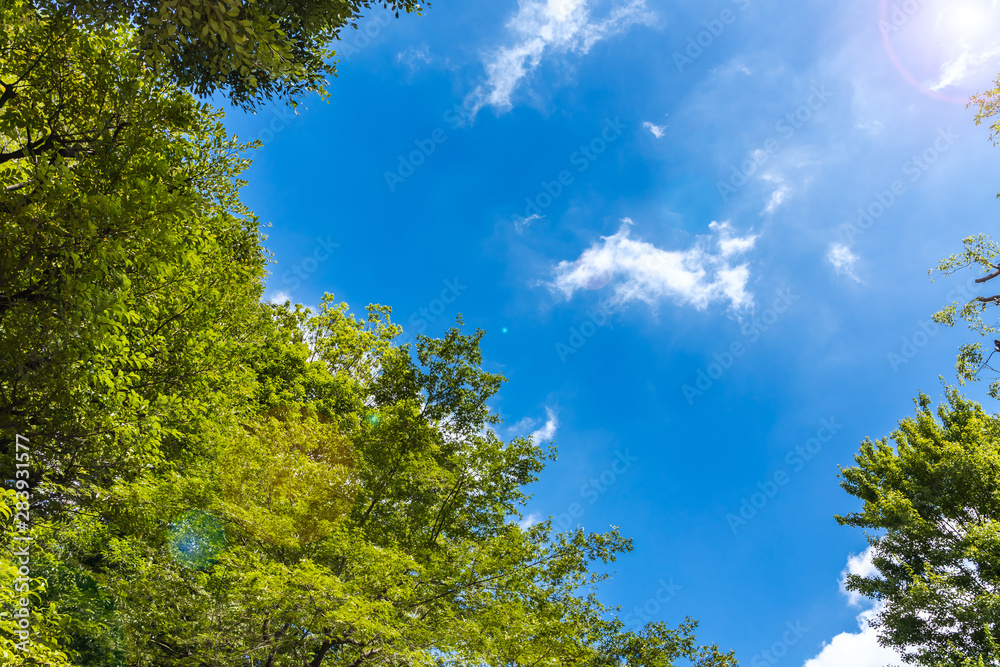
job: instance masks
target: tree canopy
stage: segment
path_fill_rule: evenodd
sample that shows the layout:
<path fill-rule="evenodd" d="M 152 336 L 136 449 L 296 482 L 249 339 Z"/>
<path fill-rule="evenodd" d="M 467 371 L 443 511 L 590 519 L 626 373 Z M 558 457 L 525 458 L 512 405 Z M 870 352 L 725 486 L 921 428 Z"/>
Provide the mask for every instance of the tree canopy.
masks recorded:
<path fill-rule="evenodd" d="M 846 588 L 878 600 L 881 605 L 874 624 L 880 631 L 880 642 L 898 649 L 910 663 L 929 666 L 975 665 L 980 658 L 990 665 L 1000 659 L 1000 441 L 1000 418 L 950 389 L 947 403 L 933 411 L 928 396 L 920 395 L 916 417 L 903 419 L 891 439 L 866 440 L 855 458 L 856 466 L 841 469 L 844 490 L 863 501 L 863 510 L 837 517 L 840 524 L 866 529 L 878 572 L 875 576 L 848 575 Z"/>
<path fill-rule="evenodd" d="M 133 28 L 128 46 L 152 71 L 170 76 L 182 87 L 191 88 L 197 95 L 207 96 L 221 90 L 236 104 L 251 109 L 264 100 L 283 98 L 293 102 L 307 92 L 325 94 L 326 76 L 336 75 L 335 50 L 328 47 L 346 27 L 354 26 L 364 10 L 381 6 L 396 13 L 419 13 L 424 7 L 418 0 L 117 0 L 95 2 L 91 0 L 35 0 L 35 6 L 45 14 L 79 21 L 90 30 L 115 30 L 125 23 Z"/>
<path fill-rule="evenodd" d="M 327 665 L 672 665 L 685 658 L 702 667 L 734 665 L 733 655 L 694 640 L 695 621 L 627 628 L 593 591 L 632 542 L 616 531 L 555 533 L 550 522 L 522 527 L 520 510 L 553 451 L 523 437 L 500 440 L 490 403 L 506 380 L 483 369 L 482 332 L 464 333 L 461 318 L 445 336 L 403 345 L 387 306 L 370 305 L 360 318 L 328 294 L 316 310 L 261 302 L 268 257 L 258 219 L 240 201 L 245 147 L 225 133 L 220 112 L 194 97 L 223 90 L 241 105 L 320 89 L 322 74 L 333 72 L 324 46 L 370 2 L 73 2 L 15 0 L 0 5 L 0 342 L 0 475 L 15 495 L 4 492 L 0 514 L 18 529 L 0 531 L 0 656 L 10 665 L 316 667 Z M 31 536 L 30 573 L 19 592 L 21 544 Z M 34 613 L 26 642 L 19 633 L 22 595 Z M 387 7 L 415 12 L 417 3 L 391 1 Z"/>

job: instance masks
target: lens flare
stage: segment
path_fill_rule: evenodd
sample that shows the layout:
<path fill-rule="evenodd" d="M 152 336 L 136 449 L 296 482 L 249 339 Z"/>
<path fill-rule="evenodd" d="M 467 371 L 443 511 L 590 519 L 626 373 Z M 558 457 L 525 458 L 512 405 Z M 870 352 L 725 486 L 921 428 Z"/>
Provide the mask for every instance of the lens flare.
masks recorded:
<path fill-rule="evenodd" d="M 896 69 L 907 82 L 925 95 L 951 103 L 966 104 L 971 94 L 989 85 L 1000 66 L 1000 4 L 994 0 L 882 0 L 878 25 L 886 53 Z"/>
<path fill-rule="evenodd" d="M 190 511 L 180 516 L 169 527 L 168 543 L 171 554 L 176 561 L 185 567 L 193 569 L 205 569 L 216 562 L 227 546 L 224 527 L 221 521 L 210 514 L 200 511 Z"/>

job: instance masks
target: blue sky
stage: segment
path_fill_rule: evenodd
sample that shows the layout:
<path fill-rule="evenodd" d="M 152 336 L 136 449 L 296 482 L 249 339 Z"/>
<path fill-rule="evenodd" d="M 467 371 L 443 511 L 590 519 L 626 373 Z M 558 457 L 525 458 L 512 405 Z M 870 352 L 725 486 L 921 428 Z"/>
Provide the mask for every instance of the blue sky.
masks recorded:
<path fill-rule="evenodd" d="M 391 19 L 376 10 L 341 42 L 340 76 L 331 82 L 329 103 L 307 98 L 298 115 L 270 106 L 254 116 L 229 113 L 231 131 L 265 142 L 254 158 L 244 199 L 266 222 L 274 259 L 267 297 L 316 304 L 326 290 L 361 312 L 368 303 L 388 304 L 408 336 L 442 333 L 460 312 L 470 328 L 484 328 L 486 365 L 510 378 L 496 403 L 505 436 L 532 433 L 558 443 L 560 459 L 547 469 L 526 512 L 599 531 L 615 524 L 636 541 L 602 594 L 638 626 L 648 619 L 700 618 L 702 638 L 736 650 L 742 664 L 877 667 L 891 660 L 862 626 L 871 604 L 847 598 L 838 584 L 845 569 L 864 570 L 865 537 L 832 519 L 858 507 L 838 486 L 837 465 L 848 465 L 862 438 L 887 436 L 921 389 L 939 400 L 966 331 L 935 328 L 931 313 L 967 291 L 971 274 L 930 282 L 926 271 L 970 234 L 989 232 L 998 210 L 998 153 L 961 101 L 1000 73 L 1000 10 L 992 0 L 936 0 L 767 3 L 760 0 L 665 2 L 654 0 L 533 0 L 456 3 L 440 0 L 422 15 Z"/>

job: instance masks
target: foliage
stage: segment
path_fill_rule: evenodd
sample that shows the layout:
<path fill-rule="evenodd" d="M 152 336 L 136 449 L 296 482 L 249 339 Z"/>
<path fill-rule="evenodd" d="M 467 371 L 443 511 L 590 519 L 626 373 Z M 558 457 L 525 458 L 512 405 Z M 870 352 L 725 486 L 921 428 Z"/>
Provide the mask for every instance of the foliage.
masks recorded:
<path fill-rule="evenodd" d="M 12 489 L 0 489 L 0 519 L 4 524 L 0 539 L 0 661 L 10 667 L 44 666 L 49 667 L 68 667 L 71 663 L 67 654 L 67 635 L 65 629 L 71 620 L 65 613 L 61 613 L 47 597 L 47 583 L 44 578 L 33 576 L 30 550 L 25 557 L 25 542 L 17 542 L 12 520 L 17 503 L 17 493 Z M 23 563 L 28 569 L 27 577 L 18 572 Z M 23 619 L 28 626 L 25 630 L 19 623 Z M 30 612 L 25 619 L 22 610 Z"/>
<path fill-rule="evenodd" d="M 501 420 L 489 407 L 505 379 L 483 369 L 482 332 L 462 333 L 462 320 L 443 337 L 400 346 L 389 308 L 372 304 L 361 319 L 327 295 L 316 313 L 300 306 L 260 304 L 266 260 L 256 217 L 239 202 L 244 147 L 225 134 L 220 114 L 177 86 L 203 94 L 225 89 L 240 105 L 319 88 L 326 66 L 322 46 L 371 2 L 193 1 L 10 1 L 0 5 L 0 347 L 0 479 L 13 482 L 15 434 L 31 441 L 32 573 L 38 610 L 30 652 L 14 655 L 25 664 L 185 667 L 367 665 L 670 665 L 687 658 L 701 667 L 726 667 L 736 662 L 714 646 L 697 646 L 691 619 L 672 629 L 659 622 L 633 633 L 592 592 L 609 575 L 604 568 L 632 547 L 617 531 L 554 533 L 549 522 L 525 528 L 518 523 L 531 484 L 555 452 L 520 437 L 504 443 L 493 429 Z M 12 600 L 0 596 L 0 650 L 10 652 Z M 9 532 L 3 533 L 0 578 L 13 576 Z M 389 7 L 411 11 L 419 5 L 391 0 Z"/>
<path fill-rule="evenodd" d="M 248 163 L 233 154 L 241 146 L 226 136 L 219 113 L 152 77 L 128 57 L 125 34 L 90 35 L 63 20 L 42 21 L 15 3 L 2 8 L 4 61 L 0 169 L 4 189 L 0 194 L 0 399 L 0 473 L 9 480 L 14 432 L 33 440 L 49 501 L 82 500 L 88 493 L 84 481 L 101 486 L 154 465 L 177 465 L 193 450 L 196 423 L 236 399 L 245 373 L 230 361 L 252 334 L 253 313 L 257 311 L 265 260 L 254 216 L 238 202 L 239 173 Z"/>
<path fill-rule="evenodd" d="M 903 419 L 892 435 L 895 448 L 884 438 L 877 442 L 865 440 L 852 468 L 841 468 L 842 488 L 864 502 L 862 511 L 836 517 L 839 523 L 868 529 L 878 576 L 848 575 L 847 589 L 879 600 L 882 606 L 874 622 L 883 644 L 907 652 L 907 662 L 920 665 L 963 665 L 980 658 L 991 666 L 1000 660 L 1000 433 L 1000 416 L 985 413 L 980 405 L 961 397 L 955 389 L 948 389 L 948 404 L 939 406 L 936 420 L 927 395 L 920 395 L 916 417 Z"/>
<path fill-rule="evenodd" d="M 987 235 L 978 235 L 964 239 L 964 250 L 942 260 L 931 272 L 949 276 L 964 268 L 979 267 L 984 275 L 974 281 L 980 284 L 988 282 L 1000 275 L 1000 261 L 996 260 L 1000 252 L 1000 246 Z M 978 296 L 963 304 L 955 302 L 935 314 L 933 318 L 937 323 L 954 327 L 956 315 L 966 322 L 968 328 L 982 337 L 999 332 L 998 325 L 989 320 L 984 319 L 983 314 L 989 306 L 1000 304 L 1000 294 L 986 296 Z M 983 343 L 976 342 L 962 345 L 956 363 L 957 374 L 960 384 L 980 379 L 980 374 L 985 367 L 994 370 L 988 364 L 993 353 L 1000 352 L 1000 342 L 994 341 L 990 347 L 990 356 L 984 356 Z M 989 385 L 990 396 L 1000 399 L 1000 373 Z"/>
<path fill-rule="evenodd" d="M 333 51 L 327 47 L 348 26 L 354 27 L 363 10 L 381 5 L 395 12 L 420 13 L 422 7 L 418 0 L 119 0 L 96 2 L 92 0 L 35 0 L 42 12 L 75 19 L 94 30 L 128 23 L 137 29 L 132 48 L 142 61 L 156 72 L 170 75 L 183 87 L 191 87 L 196 94 L 207 97 L 217 91 L 225 91 L 234 103 L 251 109 L 267 99 L 284 98 L 292 100 L 308 92 L 325 93 L 326 76 L 336 74 Z"/>
<path fill-rule="evenodd" d="M 930 273 L 948 276 L 964 268 L 978 266 L 984 274 L 974 281 L 979 284 L 987 283 L 1000 275 L 1000 261 L 996 260 L 1000 252 L 1000 246 L 987 235 L 980 234 L 963 239 L 964 250 L 940 261 Z M 1000 294 L 975 297 L 963 304 L 955 302 L 935 314 L 934 321 L 947 326 L 954 326 L 956 314 L 967 323 L 970 329 L 984 337 L 998 332 L 998 325 L 982 318 L 988 306 L 1000 304 Z M 979 341 L 960 346 L 956 364 L 957 376 L 960 383 L 980 379 L 980 373 L 987 367 L 992 353 L 1000 353 L 1000 339 L 994 339 L 993 344 L 987 344 L 988 355 Z M 978 107 L 974 122 L 978 125 L 1000 115 L 1000 77 L 993 88 L 972 97 L 968 106 Z M 990 371 L 995 373 L 989 387 L 989 393 L 994 398 L 1000 398 L 1000 373 L 990 367 Z M 995 145 L 1000 141 L 1000 120 L 993 120 L 990 126 L 990 137 Z"/>
<path fill-rule="evenodd" d="M 975 118 L 976 125 L 1000 115 L 1000 77 L 998 77 L 993 87 L 985 92 L 973 96 L 970 101 L 969 106 L 977 106 L 977 112 Z M 990 126 L 990 138 L 996 144 L 1000 138 L 1000 119 L 993 120 Z"/>

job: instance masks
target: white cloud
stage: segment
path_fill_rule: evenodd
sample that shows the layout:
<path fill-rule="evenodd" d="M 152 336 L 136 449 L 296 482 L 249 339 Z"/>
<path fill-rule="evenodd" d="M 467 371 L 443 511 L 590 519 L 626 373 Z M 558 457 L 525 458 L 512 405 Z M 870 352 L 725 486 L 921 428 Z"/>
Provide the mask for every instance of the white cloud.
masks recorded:
<path fill-rule="evenodd" d="M 519 233 L 523 232 L 531 223 L 537 220 L 544 219 L 542 218 L 546 217 L 538 214 L 532 214 L 526 218 L 522 218 L 514 222 L 515 230 Z"/>
<path fill-rule="evenodd" d="M 282 305 L 286 301 L 291 301 L 292 299 L 291 295 L 284 291 L 279 291 L 274 293 L 271 297 L 267 298 L 267 302 L 273 304 L 278 305 Z"/>
<path fill-rule="evenodd" d="M 772 193 L 765 207 L 764 212 L 771 215 L 777 208 L 783 204 L 787 197 L 789 189 L 786 185 L 779 185 Z"/>
<path fill-rule="evenodd" d="M 781 175 L 771 172 L 760 175 L 761 180 L 775 185 L 775 187 L 762 213 L 767 214 L 771 214 L 786 201 L 791 189 Z M 760 148 L 753 152 L 753 156 L 759 164 L 767 160 L 768 154 Z"/>
<path fill-rule="evenodd" d="M 663 298 L 671 298 L 679 303 L 703 309 L 713 302 L 728 300 L 735 310 L 753 306 L 753 296 L 745 290 L 750 277 L 748 264 L 732 265 L 731 259 L 752 249 L 757 239 L 756 235 L 734 236 L 729 222 L 710 224 L 711 236 L 699 238 L 694 246 L 686 250 L 664 250 L 649 243 L 629 238 L 630 219 L 625 218 L 617 233 L 595 242 L 574 261 L 562 261 L 554 269 L 555 277 L 548 287 L 560 292 L 568 299 L 578 290 L 586 289 L 600 277 L 611 275 L 616 279 L 615 299 L 619 304 L 638 299 L 652 305 Z"/>
<path fill-rule="evenodd" d="M 860 283 L 861 282 L 855 273 L 854 269 L 859 257 L 854 254 L 849 246 L 841 243 L 835 243 L 830 246 L 827 256 L 827 259 L 834 268 L 837 274 L 846 276 Z"/>
<path fill-rule="evenodd" d="M 513 36 L 512 44 L 498 48 L 484 60 L 488 80 L 466 96 L 465 105 L 473 119 L 482 107 L 489 105 L 501 110 L 512 108 L 511 97 L 522 81 L 538 67 L 547 51 L 586 54 L 595 43 L 625 30 L 633 24 L 651 22 L 655 16 L 646 10 L 645 0 L 630 0 L 613 8 L 607 17 L 598 21 L 591 21 L 588 4 L 591 0 L 519 0 L 519 10 L 506 24 Z"/>
<path fill-rule="evenodd" d="M 558 419 L 557 415 L 553 409 L 546 407 L 546 420 L 543 426 L 531 433 L 531 438 L 536 445 L 545 442 L 551 441 L 555 436 L 558 425 Z"/>
<path fill-rule="evenodd" d="M 870 545 L 862 554 L 851 554 L 848 558 L 847 566 L 842 573 L 840 584 L 841 592 L 848 597 L 849 606 L 858 607 L 869 598 L 852 591 L 848 591 L 846 587 L 847 575 L 851 574 L 866 577 L 872 577 L 878 574 L 878 570 L 873 562 L 873 550 Z"/>
<path fill-rule="evenodd" d="M 664 125 L 657 125 L 649 121 L 645 121 L 642 126 L 644 129 L 648 129 L 654 136 L 654 137 L 658 139 L 663 137 L 665 132 L 666 126 Z"/>
<path fill-rule="evenodd" d="M 937 81 L 928 87 L 934 91 L 940 91 L 944 88 L 962 83 L 976 73 L 982 65 L 990 61 L 1000 54 L 1000 48 L 995 47 L 984 51 L 976 52 L 969 46 L 965 46 L 960 54 L 942 65 L 940 76 Z"/>
<path fill-rule="evenodd" d="M 546 406 L 546 417 L 544 422 L 539 418 L 525 417 L 506 429 L 509 436 L 521 436 L 527 431 L 531 430 L 530 435 L 536 444 L 552 440 L 555 436 L 558 426 L 558 417 L 556 411 Z"/>
<path fill-rule="evenodd" d="M 875 628 L 870 627 L 869 620 L 879 610 L 876 608 L 862 612 L 858 617 L 859 632 L 855 633 L 844 632 L 836 636 L 829 642 L 825 642 L 821 651 L 817 656 L 806 661 L 803 667 L 884 667 L 888 665 L 902 665 L 901 655 L 892 650 L 879 645 Z"/>
<path fill-rule="evenodd" d="M 541 522 L 543 517 L 538 513 L 530 513 L 529 515 L 522 518 L 518 523 L 521 529 L 525 530 Z"/>
<path fill-rule="evenodd" d="M 415 71 L 421 64 L 425 64 L 430 62 L 429 52 L 426 46 L 416 48 L 410 48 L 397 54 L 396 57 L 396 62 L 400 64 L 405 64 L 411 71 Z"/>
<path fill-rule="evenodd" d="M 838 634 L 829 642 L 825 642 L 819 654 L 805 662 L 804 667 L 883 667 L 887 665 L 902 665 L 901 656 L 893 650 L 879 645 L 876 631 L 869 623 L 882 609 L 878 604 L 859 613 L 857 617 L 859 631 L 855 633 L 845 632 Z M 848 596 L 849 605 L 858 606 L 868 598 L 846 590 L 845 583 L 847 574 L 855 574 L 868 577 L 876 575 L 878 572 L 872 561 L 873 551 L 871 545 L 861 554 L 849 556 L 846 567 L 841 576 L 841 591 Z"/>

